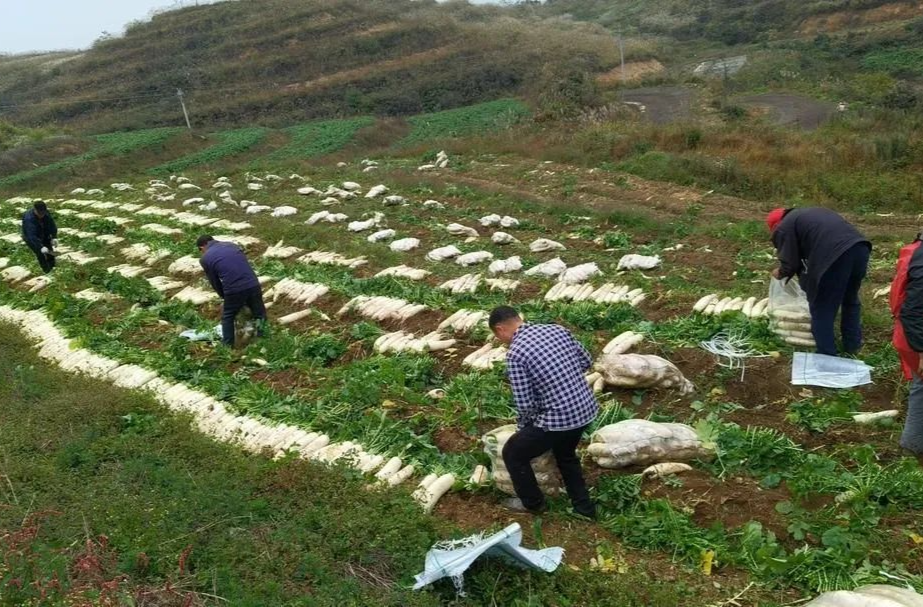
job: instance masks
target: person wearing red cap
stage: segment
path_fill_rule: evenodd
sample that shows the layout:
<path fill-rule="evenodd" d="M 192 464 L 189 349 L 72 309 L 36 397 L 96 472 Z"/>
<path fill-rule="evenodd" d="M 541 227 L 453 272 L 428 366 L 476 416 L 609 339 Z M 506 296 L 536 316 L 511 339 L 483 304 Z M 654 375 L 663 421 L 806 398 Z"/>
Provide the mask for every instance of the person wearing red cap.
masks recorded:
<path fill-rule="evenodd" d="M 860 286 L 865 277 L 872 246 L 868 239 L 836 212 L 822 208 L 805 208 L 801 209 L 775 209 L 769 213 L 766 219 L 779 260 L 779 267 L 773 271 L 773 276 L 780 279 L 790 279 L 796 275 L 809 301 L 813 334 L 818 353 L 834 356 L 838 354 L 834 330 L 836 315 L 840 313 L 843 350 L 848 354 L 855 354 L 861 349 L 862 341 Z"/>

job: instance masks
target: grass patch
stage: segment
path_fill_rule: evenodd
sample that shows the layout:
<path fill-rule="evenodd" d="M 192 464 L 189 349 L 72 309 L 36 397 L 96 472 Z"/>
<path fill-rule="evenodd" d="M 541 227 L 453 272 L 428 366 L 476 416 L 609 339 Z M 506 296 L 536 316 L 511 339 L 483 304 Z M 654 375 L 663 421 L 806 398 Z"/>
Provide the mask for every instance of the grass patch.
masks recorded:
<path fill-rule="evenodd" d="M 416 143 L 436 139 L 468 136 L 509 127 L 527 117 L 531 113 L 526 105 L 516 99 L 502 99 L 495 101 L 483 103 L 461 108 L 414 116 L 407 119 L 411 126 L 411 131 L 401 143 L 406 144 Z"/>
<path fill-rule="evenodd" d="M 257 145 L 269 134 L 270 130 L 262 127 L 253 127 L 221 132 L 216 135 L 217 143 L 210 147 L 195 153 L 187 155 L 150 169 L 149 173 L 162 175 L 181 172 L 189 168 L 213 163 L 244 152 Z"/>
<path fill-rule="evenodd" d="M 294 159 L 305 159 L 332 153 L 341 149 L 352 140 L 357 131 L 374 123 L 374 117 L 358 117 L 349 119 L 312 122 L 285 128 L 283 132 L 291 138 L 289 144 L 273 152 L 257 162 L 261 164 L 267 161 L 275 162 Z"/>

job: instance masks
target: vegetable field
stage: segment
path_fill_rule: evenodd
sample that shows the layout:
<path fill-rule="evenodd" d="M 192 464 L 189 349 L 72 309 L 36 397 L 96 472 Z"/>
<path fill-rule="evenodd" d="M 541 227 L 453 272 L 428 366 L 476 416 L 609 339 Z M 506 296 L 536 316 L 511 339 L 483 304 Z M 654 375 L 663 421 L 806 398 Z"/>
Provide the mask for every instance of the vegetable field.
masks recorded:
<path fill-rule="evenodd" d="M 49 281 L 37 275 L 36 261 L 18 239 L 18 219 L 31 201 L 19 196 L 0 203 L 0 319 L 20 325 L 45 358 L 120 386 L 147 391 L 164 406 L 189 414 L 202 433 L 254 453 L 253 457 L 295 457 L 350 466 L 369 481 L 411 493 L 421 509 L 468 532 L 496 529 L 516 519 L 534 544 L 564 545 L 566 565 L 603 580 L 642 570 L 696 587 L 703 604 L 778 605 L 823 591 L 881 582 L 923 588 L 923 468 L 897 448 L 900 418 L 859 425 L 852 415 L 901 408 L 905 393 L 891 349 L 886 301 L 871 294 L 888 285 L 899 240 L 913 237 L 911 217 L 863 218 L 859 224 L 877 243 L 865 296 L 867 340 L 864 358 L 874 369 L 875 384 L 845 393 L 790 385 L 792 348 L 774 333 L 762 308 L 774 255 L 752 204 L 551 163 L 451 157 L 446 166 L 416 170 L 419 159 L 359 162 L 334 168 L 303 166 L 299 174 L 169 174 L 205 161 L 158 167 L 162 180 L 134 183 L 87 197 L 84 184 L 70 196 L 48 202 L 62 231 L 59 264 Z M 598 362 L 625 352 L 662 357 L 657 384 L 600 365 L 588 380 L 599 390 L 601 413 L 593 430 L 629 419 L 686 424 L 703 453 L 683 472 L 643 475 L 643 464 L 611 469 L 589 449 L 583 463 L 601 513 L 598 523 L 575 520 L 566 499 L 553 498 L 549 515 L 538 520 L 501 511 L 499 489 L 472 472 L 491 463 L 480 437 L 515 419 L 503 368 L 504 349 L 490 340 L 484 313 L 499 304 L 515 304 L 530 323 L 556 322 L 568 327 Z M 270 318 L 269 334 L 233 349 L 185 339 L 180 332 L 213 330 L 221 313 L 195 260 L 195 237 L 204 232 L 242 245 L 264 283 Z M 745 369 L 729 369 L 699 344 L 722 333 L 745 341 L 752 352 Z M 559 604 L 551 595 L 516 604 Z"/>

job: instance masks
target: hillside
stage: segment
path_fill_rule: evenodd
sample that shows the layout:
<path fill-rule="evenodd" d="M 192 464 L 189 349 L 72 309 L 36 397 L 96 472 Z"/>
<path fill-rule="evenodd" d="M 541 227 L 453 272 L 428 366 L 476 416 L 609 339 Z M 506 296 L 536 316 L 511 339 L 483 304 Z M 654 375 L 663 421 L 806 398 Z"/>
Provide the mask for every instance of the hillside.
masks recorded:
<path fill-rule="evenodd" d="M 175 90 L 183 88 L 194 126 L 207 128 L 248 124 L 285 125 L 320 117 L 339 117 L 365 114 L 404 115 L 456 107 L 509 95 L 533 93 L 573 69 L 594 72 L 615 66 L 618 51 L 610 37 L 598 26 L 514 15 L 506 8 L 398 0 L 269 0 L 260 2 L 227 2 L 164 12 L 148 22 L 131 24 L 123 37 L 101 40 L 85 53 L 42 60 L 42 56 L 0 60 L 0 117 L 22 124 L 66 124 L 83 131 L 95 132 L 174 125 L 183 119 Z"/>

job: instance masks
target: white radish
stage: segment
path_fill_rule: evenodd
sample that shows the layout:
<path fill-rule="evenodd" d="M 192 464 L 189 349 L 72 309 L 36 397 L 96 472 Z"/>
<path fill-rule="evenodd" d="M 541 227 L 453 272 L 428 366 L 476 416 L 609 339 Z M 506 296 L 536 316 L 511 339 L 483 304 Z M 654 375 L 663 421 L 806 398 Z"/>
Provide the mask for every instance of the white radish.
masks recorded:
<path fill-rule="evenodd" d="M 866 413 L 859 413 L 852 416 L 853 421 L 860 424 L 869 424 L 886 419 L 893 419 L 899 415 L 899 410 L 885 410 L 885 411 Z"/>
<path fill-rule="evenodd" d="M 648 477 L 661 478 L 673 474 L 677 474 L 683 472 L 690 471 L 694 468 L 684 463 L 668 462 L 666 463 L 661 463 L 650 466 L 643 470 L 642 477 Z"/>

